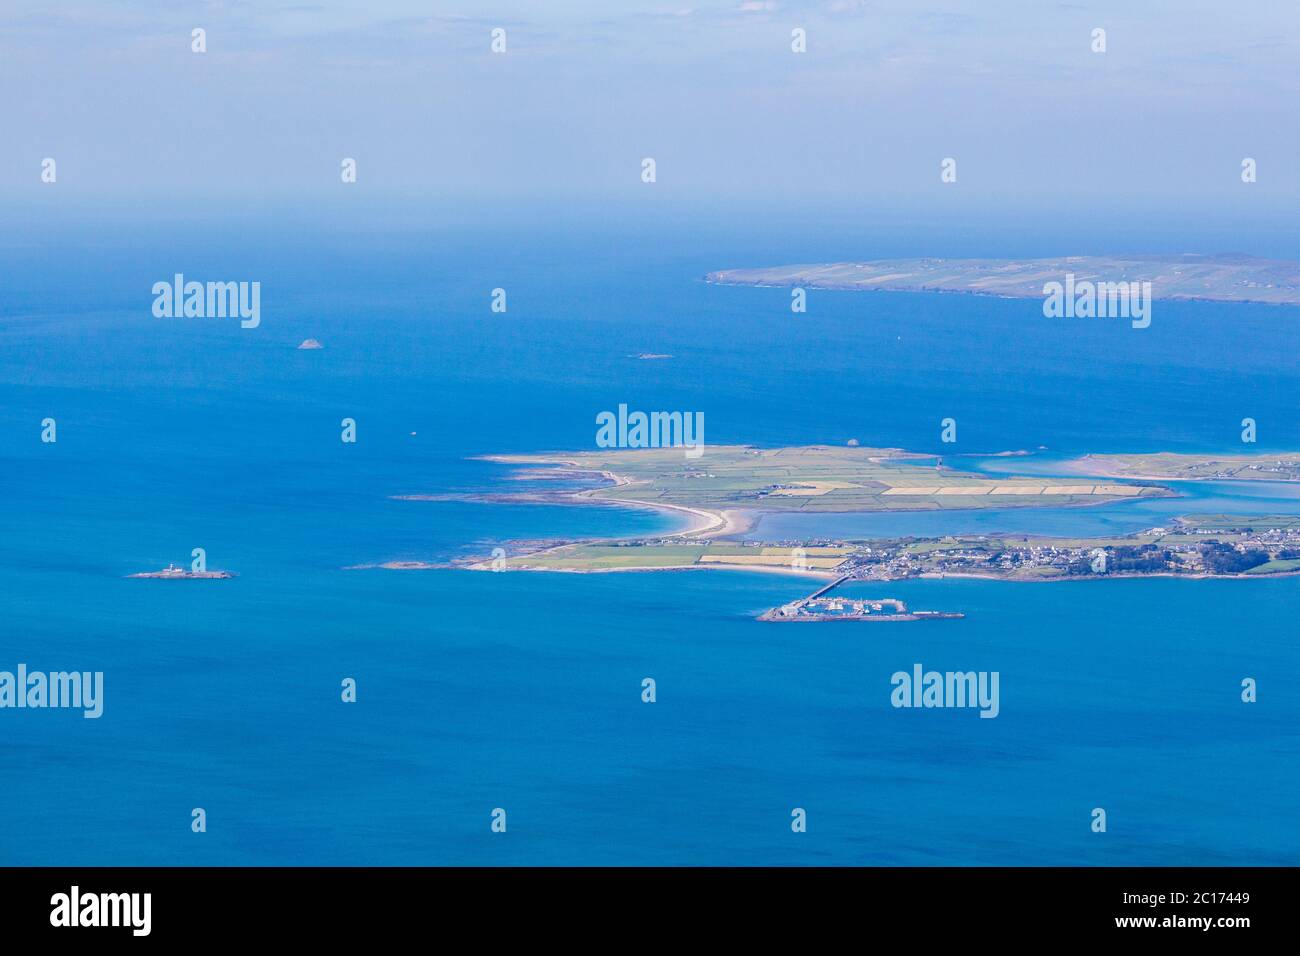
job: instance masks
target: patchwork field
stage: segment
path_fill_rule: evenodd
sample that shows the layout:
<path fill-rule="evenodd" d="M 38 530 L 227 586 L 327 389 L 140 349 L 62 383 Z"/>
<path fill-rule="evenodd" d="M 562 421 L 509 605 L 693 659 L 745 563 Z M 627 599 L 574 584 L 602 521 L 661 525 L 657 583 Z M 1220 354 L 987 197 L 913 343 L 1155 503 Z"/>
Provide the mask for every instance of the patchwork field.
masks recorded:
<path fill-rule="evenodd" d="M 493 460 L 535 466 L 548 463 L 567 468 L 606 473 L 617 484 L 581 493 L 580 497 L 608 501 L 636 502 L 719 513 L 730 510 L 854 512 L 1026 507 L 1056 507 L 1173 494 L 1158 485 L 1110 482 L 1095 483 L 1071 479 L 986 477 L 950 469 L 934 458 L 900 450 L 842 446 L 812 446 L 762 450 L 746 446 L 708 446 L 700 458 L 687 458 L 681 449 L 639 449 L 562 453 L 539 456 L 494 456 Z"/>
<path fill-rule="evenodd" d="M 735 545 L 722 542 L 710 542 L 690 545 L 664 544 L 643 545 L 633 544 L 587 544 L 567 545 L 531 554 L 506 559 L 505 567 L 511 570 L 534 569 L 538 570 L 609 571 L 625 569 L 657 569 L 702 566 L 726 566 L 779 569 L 825 571 L 838 567 L 854 550 L 848 547 L 810 547 L 799 549 Z"/>
<path fill-rule="evenodd" d="M 1300 516 L 1245 516 L 1193 515 L 1172 519 L 1169 525 L 1122 536 L 1075 538 L 1022 535 L 963 535 L 934 538 L 901 538 L 846 541 L 832 545 L 743 543 L 717 539 L 682 541 L 666 538 L 559 545 L 506 558 L 504 569 L 584 572 L 729 567 L 757 570 L 795 571 L 888 580 L 914 576 L 977 575 L 1024 581 L 1111 574 L 1268 575 L 1300 572 Z M 1099 551 L 1106 552 L 1107 562 L 1098 571 L 1090 565 Z M 485 571 L 494 565 L 481 561 L 472 566 Z"/>
<path fill-rule="evenodd" d="M 1216 529 L 1229 529 L 1243 526 L 1243 523 L 1253 528 L 1264 528 L 1288 530 L 1300 530 L 1300 515 L 1266 515 L 1245 517 L 1231 514 L 1191 514 L 1175 519 L 1176 525 L 1183 528 L 1191 528 L 1212 531 Z"/>

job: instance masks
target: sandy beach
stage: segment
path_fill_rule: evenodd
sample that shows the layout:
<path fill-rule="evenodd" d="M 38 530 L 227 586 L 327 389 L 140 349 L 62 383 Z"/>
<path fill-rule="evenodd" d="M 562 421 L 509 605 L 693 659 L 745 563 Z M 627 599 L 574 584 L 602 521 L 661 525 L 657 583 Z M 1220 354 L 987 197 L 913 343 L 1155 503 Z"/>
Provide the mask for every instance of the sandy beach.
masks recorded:
<path fill-rule="evenodd" d="M 691 520 L 687 528 L 666 534 L 665 538 L 691 537 L 702 538 L 718 538 L 744 533 L 754 525 L 754 513 L 742 510 L 713 511 L 657 501 L 625 498 L 609 499 L 600 497 L 601 487 L 573 493 L 572 499 L 608 505 L 641 508 L 688 516 Z M 610 482 L 612 486 L 621 487 L 635 484 L 632 478 L 606 470 L 595 470 L 583 467 L 581 463 L 571 459 L 508 455 L 486 455 L 478 459 L 509 464 L 553 464 L 566 466 L 577 472 L 599 476 Z"/>

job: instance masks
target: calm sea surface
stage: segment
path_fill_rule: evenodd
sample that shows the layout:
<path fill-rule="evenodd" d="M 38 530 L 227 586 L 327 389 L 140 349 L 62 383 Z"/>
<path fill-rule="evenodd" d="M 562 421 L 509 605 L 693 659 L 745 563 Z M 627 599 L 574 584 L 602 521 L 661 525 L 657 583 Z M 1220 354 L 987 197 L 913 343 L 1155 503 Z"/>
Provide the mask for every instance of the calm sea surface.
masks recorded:
<path fill-rule="evenodd" d="M 592 447 L 598 411 L 629 407 L 705 412 L 707 442 L 770 445 L 849 441 L 953 454 L 939 442 L 939 420 L 957 418 L 960 454 L 1035 449 L 1032 459 L 968 459 L 971 468 L 1046 471 L 1085 451 L 1238 451 L 1241 419 L 1258 420 L 1261 450 L 1300 447 L 1299 309 L 1157 302 L 1149 330 L 1101 320 L 1044 320 L 1039 303 L 952 295 L 810 293 L 808 315 L 792 316 L 786 290 L 713 287 L 700 280 L 710 268 L 917 254 L 917 243 L 882 229 L 805 222 L 769 229 L 665 218 L 621 232 L 602 218 L 401 225 L 392 231 L 287 218 L 253 227 L 216 223 L 143 226 L 111 217 L 36 225 L 0 252 L 0 670 L 103 670 L 106 708 L 98 721 L 74 711 L 0 710 L 0 864 L 1299 864 L 1300 580 L 1019 583 L 962 580 L 898 582 L 877 589 L 921 608 L 965 611 L 966 619 L 911 625 L 778 627 L 753 621 L 755 613 L 807 591 L 801 579 L 738 572 L 554 575 L 348 569 L 392 559 L 440 561 L 525 538 L 628 534 L 676 528 L 664 515 L 617 509 L 394 500 L 390 495 L 520 490 L 507 470 L 473 455 Z M 750 536 L 937 534 L 966 531 L 1130 532 L 1187 512 L 1300 513 L 1295 486 L 1180 485 L 1187 498 L 1088 509 L 768 518 Z M 892 709 L 889 676 L 918 662 L 930 669 L 1000 671 L 1001 715 Z M 178 271 L 193 279 L 262 281 L 262 324 L 152 318 L 150 287 Z M 193 547 L 240 576 L 224 582 L 124 580 L 125 574 L 188 562 Z M 925 247 L 937 255 L 1054 254 L 1075 249 L 1015 247 L 948 238 Z M 1258 679 L 1259 703 L 1239 702 L 1242 678 Z M 42 418 L 58 420 L 58 444 L 39 442 Z M 1089 832 L 1092 808 L 1108 810 L 1108 833 Z M 790 833 L 793 807 L 808 810 L 808 833 Z M 357 680 L 358 703 L 339 702 L 342 678 Z M 508 810 L 508 833 L 489 832 L 494 807 Z M 357 420 L 357 444 L 339 441 L 342 418 Z M 193 807 L 207 810 L 208 832 L 189 831 Z M 507 314 L 488 310 L 496 287 L 508 290 Z M 657 680 L 658 702 L 640 703 L 645 676 Z"/>

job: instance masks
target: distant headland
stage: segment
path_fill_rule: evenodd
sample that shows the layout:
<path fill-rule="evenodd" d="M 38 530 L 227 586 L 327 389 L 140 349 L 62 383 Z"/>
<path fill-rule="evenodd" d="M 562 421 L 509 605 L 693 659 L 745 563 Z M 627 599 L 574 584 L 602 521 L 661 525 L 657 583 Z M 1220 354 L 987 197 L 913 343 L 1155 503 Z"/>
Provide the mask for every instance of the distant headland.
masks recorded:
<path fill-rule="evenodd" d="M 1300 262 L 1238 255 L 1183 255 L 1155 256 L 1075 256 L 1033 259 L 959 259 L 921 258 L 776 266 L 718 270 L 707 274 L 705 280 L 714 284 L 831 289 L 858 291 L 955 292 L 1017 298 L 1042 298 L 1046 283 L 1059 282 L 1067 275 L 1098 282 L 1150 282 L 1152 296 L 1157 299 L 1263 303 L 1289 305 L 1300 304 Z"/>

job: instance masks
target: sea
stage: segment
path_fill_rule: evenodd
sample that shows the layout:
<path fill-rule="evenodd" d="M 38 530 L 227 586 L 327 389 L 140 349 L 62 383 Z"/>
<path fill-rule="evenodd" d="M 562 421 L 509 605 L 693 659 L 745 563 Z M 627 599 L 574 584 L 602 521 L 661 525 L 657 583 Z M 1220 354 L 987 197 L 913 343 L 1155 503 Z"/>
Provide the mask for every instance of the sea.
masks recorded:
<path fill-rule="evenodd" d="M 774 626 L 754 616 L 811 589 L 800 577 L 733 571 L 554 574 L 378 569 L 384 561 L 443 563 L 527 540 L 669 533 L 680 519 L 637 509 L 483 500 L 530 487 L 484 455 L 593 448 L 597 413 L 629 408 L 704 413 L 706 444 L 863 444 L 942 454 L 950 466 L 1001 473 L 1055 474 L 1069 457 L 1092 452 L 1261 452 L 1300 448 L 1300 308 L 1156 301 L 1149 329 L 1111 319 L 1044 319 L 1040 302 L 961 295 L 809 291 L 807 313 L 791 313 L 789 290 L 709 285 L 711 269 L 900 256 L 1039 256 L 1094 253 L 1239 252 L 1300 258 L 1300 232 L 1283 220 L 1246 230 L 1231 216 L 1100 216 L 786 207 L 636 198 L 601 202 L 366 202 L 52 205 L 16 209 L 0 251 L 0 670 L 103 672 L 103 716 L 67 709 L 0 709 L 0 865 L 1295 865 L 1300 863 L 1300 580 L 902 581 L 861 592 L 966 617 L 913 624 Z M 1275 483 L 1179 483 L 1180 497 L 1086 508 L 765 517 L 749 538 L 1016 531 L 1076 535 L 1129 533 L 1186 513 L 1300 514 L 1300 486 Z M 999 673 L 1000 713 L 891 707 L 891 675 L 914 668 Z M 151 286 L 179 274 L 197 281 L 260 281 L 261 325 L 220 318 L 155 318 Z M 127 575 L 189 562 L 196 547 L 231 580 L 143 581 Z M 940 442 L 945 418 L 956 420 L 957 443 Z M 1257 443 L 1241 443 L 1244 418 L 1256 421 Z M 57 442 L 41 441 L 44 419 L 55 419 Z"/>

